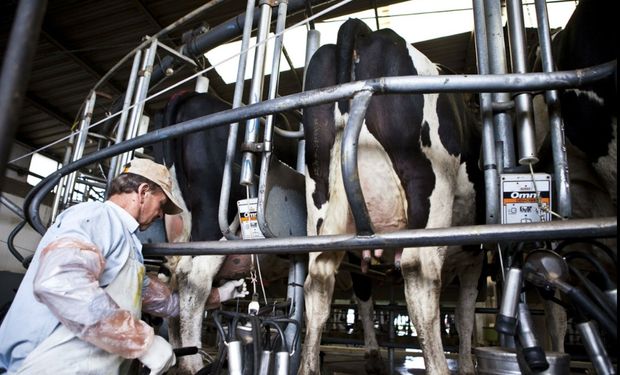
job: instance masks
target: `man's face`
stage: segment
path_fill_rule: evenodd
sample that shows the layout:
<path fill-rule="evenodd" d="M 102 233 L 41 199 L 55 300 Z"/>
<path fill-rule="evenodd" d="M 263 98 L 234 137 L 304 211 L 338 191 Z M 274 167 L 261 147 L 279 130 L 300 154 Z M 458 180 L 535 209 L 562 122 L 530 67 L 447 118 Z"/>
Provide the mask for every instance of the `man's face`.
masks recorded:
<path fill-rule="evenodd" d="M 147 190 L 141 192 L 141 206 L 137 221 L 138 221 L 140 230 L 146 230 L 157 218 L 163 218 L 164 213 L 163 208 L 167 201 L 166 195 L 160 190 L 158 191 Z"/>

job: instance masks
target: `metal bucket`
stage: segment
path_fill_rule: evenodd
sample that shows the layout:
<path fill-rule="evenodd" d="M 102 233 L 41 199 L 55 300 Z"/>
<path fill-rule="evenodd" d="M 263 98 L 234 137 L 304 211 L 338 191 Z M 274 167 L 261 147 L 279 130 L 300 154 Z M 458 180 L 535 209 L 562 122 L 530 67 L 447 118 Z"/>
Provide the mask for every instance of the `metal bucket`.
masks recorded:
<path fill-rule="evenodd" d="M 524 372 L 520 370 L 515 350 L 501 347 L 479 347 L 474 349 L 474 353 L 477 361 L 477 375 L 520 375 Z M 536 374 L 565 375 L 570 373 L 570 357 L 568 354 L 556 352 L 546 352 L 547 361 L 549 362 L 549 368 L 545 371 Z"/>

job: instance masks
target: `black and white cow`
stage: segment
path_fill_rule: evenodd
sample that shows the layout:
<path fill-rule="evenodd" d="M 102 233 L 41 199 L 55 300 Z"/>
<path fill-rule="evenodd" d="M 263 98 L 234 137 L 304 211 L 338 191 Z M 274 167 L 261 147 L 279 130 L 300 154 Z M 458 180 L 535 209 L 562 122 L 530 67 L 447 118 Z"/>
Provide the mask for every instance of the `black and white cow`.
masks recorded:
<path fill-rule="evenodd" d="M 215 241 L 223 238 L 218 221 L 218 211 L 229 129 L 223 126 L 176 138 L 164 143 L 156 152 L 176 176 L 178 192 L 186 206 L 182 215 L 166 216 L 166 227 L 168 242 L 203 241 Z M 167 263 L 171 270 L 173 287 L 178 290 L 180 298 L 180 317 L 169 320 L 169 340 L 174 347 L 202 346 L 202 329 L 204 313 L 213 283 L 219 280 L 232 280 L 247 276 L 252 263 L 249 255 L 211 255 L 207 256 L 188 256 L 168 257 Z M 229 109 L 231 105 L 208 93 L 185 92 L 172 97 L 157 122 L 157 127 L 168 126 Z M 263 279 L 273 281 L 288 275 L 288 261 L 278 257 L 260 255 Z M 204 366 L 201 355 L 179 357 L 178 373 L 195 374 Z M 245 198 L 245 190 L 238 184 L 232 183 L 228 212 L 230 223 L 237 212 L 236 201 Z"/>
<path fill-rule="evenodd" d="M 407 229 L 447 227 L 475 223 L 477 208 L 484 208 L 475 192 L 473 180 L 478 188 L 481 174 L 477 167 L 479 140 L 475 135 L 474 122 L 460 95 L 441 94 L 374 96 L 370 102 L 358 144 L 358 165 L 362 189 L 373 225 L 377 233 Z M 471 355 L 471 340 L 478 280 L 482 264 L 482 253 L 476 250 L 466 251 L 459 247 L 439 247 L 426 248 L 404 248 L 400 260 L 409 315 L 413 320 L 423 352 L 427 374 L 448 374 L 448 369 L 441 340 L 439 302 L 441 287 L 457 275 L 460 283 L 456 322 L 460 336 L 459 361 L 460 373 L 475 373 Z M 437 75 L 441 72 L 431 61 L 389 29 L 372 32 L 363 22 L 351 18 L 339 30 L 337 45 L 325 45 L 315 52 L 307 68 L 306 89 L 310 90 L 346 82 L 388 76 L 419 75 Z M 349 114 L 349 102 L 340 102 L 305 108 L 303 119 L 306 143 L 306 193 L 309 235 L 324 235 L 356 232 L 343 186 L 340 161 L 342 133 Z M 344 256 L 344 252 L 316 252 L 309 255 L 308 276 L 304 285 L 306 309 L 306 331 L 300 374 L 318 374 L 321 331 L 328 318 L 333 293 L 335 274 Z"/>
<path fill-rule="evenodd" d="M 589 86 L 559 91 L 561 113 L 566 139 L 566 151 L 568 160 L 573 218 L 609 217 L 617 215 L 617 100 L 616 77 L 611 77 Z M 615 27 L 615 14 L 609 11 L 614 4 L 608 0 L 580 0 L 565 27 L 552 37 L 552 50 L 557 70 L 570 70 L 589 67 L 618 59 L 618 39 Z M 551 308 L 547 313 L 547 327 L 551 335 L 551 350 L 563 352 L 567 318 L 565 310 L 552 303 L 546 303 L 545 308 Z M 537 134 L 549 134 L 549 121 L 542 95 L 534 98 Z M 548 138 L 538 137 L 541 144 L 541 169 L 549 172 L 553 172 L 553 162 Z M 599 258 L 611 273 L 616 273 L 616 267 L 605 255 Z M 616 239 L 606 239 L 606 245 L 616 248 Z M 540 65 L 536 64 L 533 70 L 540 70 Z M 591 253 L 598 254 L 597 250 Z"/>
<path fill-rule="evenodd" d="M 592 165 L 596 177 L 591 183 L 601 185 L 608 193 L 615 209 L 617 202 L 617 81 L 616 77 L 611 77 L 588 86 L 573 89 L 561 90 L 560 95 L 561 113 L 564 125 L 566 138 L 570 147 L 574 147 L 573 156 L 585 160 Z M 610 0 L 581 0 L 564 28 L 553 36 L 552 46 L 554 61 L 558 70 L 571 70 L 593 66 L 618 59 L 618 39 L 615 14 L 609 11 L 615 4 Z"/>

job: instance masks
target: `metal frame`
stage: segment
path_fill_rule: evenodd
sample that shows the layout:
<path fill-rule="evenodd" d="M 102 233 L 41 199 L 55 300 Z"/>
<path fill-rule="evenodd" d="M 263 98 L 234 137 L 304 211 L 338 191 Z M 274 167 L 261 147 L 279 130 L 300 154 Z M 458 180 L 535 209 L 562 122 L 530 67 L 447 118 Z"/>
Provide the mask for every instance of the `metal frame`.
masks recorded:
<path fill-rule="evenodd" d="M 225 171 L 220 199 L 219 221 L 223 234 L 230 239 L 239 239 L 234 234 L 235 224 L 227 221 L 231 182 L 231 166 L 234 155 L 239 121 L 247 121 L 241 185 L 247 185 L 251 196 L 255 196 L 254 166 L 257 156 L 249 151 L 255 148 L 260 117 L 266 116 L 261 172 L 258 183 L 259 223 L 266 237 L 273 236 L 264 215 L 264 188 L 272 149 L 273 115 L 278 112 L 353 98 L 352 111 L 343 139 L 342 155 L 343 179 L 356 224 L 357 235 L 273 238 L 225 242 L 215 241 L 163 244 L 146 244 L 143 251 L 145 256 L 182 255 L 285 253 L 294 255 L 289 280 L 297 286 L 303 284 L 306 270 L 298 255 L 314 251 L 337 251 L 374 248 L 493 243 L 508 241 L 553 240 L 571 237 L 608 237 L 617 235 L 617 217 L 558 221 L 544 223 L 499 225 L 499 173 L 518 171 L 518 165 L 536 164 L 531 95 L 532 91 L 545 90 L 551 113 L 551 130 L 561 216 L 568 219 L 571 214 L 570 191 L 561 119 L 556 109 L 557 89 L 577 87 L 614 75 L 617 61 L 574 71 L 554 72 L 551 54 L 548 21 L 544 0 L 536 0 L 544 73 L 528 73 L 524 57 L 525 46 L 521 0 L 507 0 L 512 63 L 516 73 L 508 73 L 499 0 L 473 0 L 479 75 L 468 75 L 387 77 L 357 82 L 276 98 L 278 70 L 282 44 L 281 35 L 276 41 L 272 77 L 268 100 L 262 101 L 266 44 L 259 44 L 256 52 L 248 106 L 241 106 L 249 38 L 254 23 L 258 23 L 258 44 L 265 40 L 271 24 L 273 3 L 260 0 L 260 13 L 254 14 L 256 0 L 249 0 L 243 23 L 238 17 L 215 28 L 182 47 L 181 55 L 195 56 L 234 36 L 243 28 L 242 50 L 232 109 L 192 120 L 136 137 L 137 126 L 150 80 L 157 82 L 166 68 L 174 65 L 176 60 L 186 62 L 187 58 L 172 56 L 153 67 L 153 58 L 159 34 L 136 49 L 130 82 L 115 145 L 89 155 L 76 157 L 81 141 L 73 152 L 73 161 L 45 179 L 27 195 L 24 205 L 28 221 L 41 235 L 46 231 L 37 211 L 44 195 L 66 175 L 95 161 L 123 154 L 112 162 L 110 177 L 115 175 L 134 149 L 171 138 L 219 126 L 230 125 Z M 367 105 L 372 95 L 396 93 L 443 93 L 448 92 L 479 92 L 483 135 L 482 148 L 487 202 L 486 225 L 401 231 L 387 234 L 375 234 L 364 201 L 357 170 L 357 140 Z M 305 0 L 279 1 L 276 32 L 283 30 L 288 8 L 292 12 L 304 7 Z M 128 105 L 132 100 L 135 72 L 142 47 L 145 51 L 142 67 L 143 76 L 138 81 L 129 128 L 123 142 Z M 288 293 L 295 301 L 295 318 L 301 320 L 303 296 L 299 287 L 289 287 Z M 512 117 L 505 111 L 513 105 L 520 120 L 516 123 L 518 138 L 514 141 Z M 309 42 L 306 62 L 316 48 L 315 43 Z M 297 171 L 303 171 L 303 153 L 299 153 Z M 72 191 L 70 180 L 64 192 Z M 519 156 L 515 155 L 515 142 L 519 147 Z M 310 41 L 319 39 L 309 36 Z"/>

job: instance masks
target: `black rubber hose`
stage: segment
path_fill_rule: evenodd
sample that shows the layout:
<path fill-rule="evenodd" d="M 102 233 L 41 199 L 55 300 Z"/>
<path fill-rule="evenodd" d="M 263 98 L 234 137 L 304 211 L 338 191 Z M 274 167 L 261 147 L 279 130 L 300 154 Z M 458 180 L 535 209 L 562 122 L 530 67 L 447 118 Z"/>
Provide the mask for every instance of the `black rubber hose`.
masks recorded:
<path fill-rule="evenodd" d="M 263 325 L 267 328 L 272 325 L 276 330 L 281 341 L 280 344 L 280 351 L 288 351 L 288 348 L 285 335 L 282 329 L 279 324 L 276 321 L 269 319 L 263 321 Z M 275 348 L 274 347 L 273 343 L 271 343 L 271 349 Z M 274 342 L 276 341 L 275 339 Z"/>
<path fill-rule="evenodd" d="M 19 231 L 21 231 L 28 221 L 22 220 L 10 233 L 7 239 L 7 245 L 10 252 L 25 268 L 28 268 L 26 264 L 25 265 L 25 260 L 23 256 L 17 250 L 14 245 L 14 240 Z"/>
<path fill-rule="evenodd" d="M 598 322 L 600 327 L 606 331 L 614 341 L 617 341 L 617 325 L 613 322 L 599 309 L 596 306 L 586 295 L 583 291 L 576 287 L 571 287 L 564 291 L 565 293 L 578 308 L 585 313 L 590 316 Z"/>
<path fill-rule="evenodd" d="M 555 249 L 556 252 L 561 253 L 565 247 L 571 245 L 580 243 L 589 244 L 602 251 L 610 258 L 616 266 L 618 262 L 617 259 L 617 252 L 616 252 L 606 245 L 599 241 L 594 239 L 589 239 L 583 238 L 585 239 L 573 239 L 561 241 Z"/>
<path fill-rule="evenodd" d="M 596 270 L 603 279 L 605 285 L 603 289 L 608 290 L 616 289 L 616 285 L 611 278 L 608 273 L 598 260 L 590 254 L 583 251 L 576 250 L 572 250 L 567 252 L 563 255 L 567 262 L 569 262 L 577 258 L 585 260 L 591 264 Z"/>
<path fill-rule="evenodd" d="M 576 275 L 590 294 L 594 299 L 595 301 L 604 311 L 613 322 L 617 323 L 617 319 L 616 312 L 607 300 L 607 298 L 601 290 L 591 281 L 586 277 L 577 269 L 569 265 L 570 270 Z"/>
<path fill-rule="evenodd" d="M 253 375 L 260 375 L 260 363 L 262 350 L 260 340 L 260 333 L 259 333 L 261 325 L 258 316 L 250 316 L 250 321 L 252 326 L 253 348 L 253 356 L 254 360 L 253 367 Z"/>

